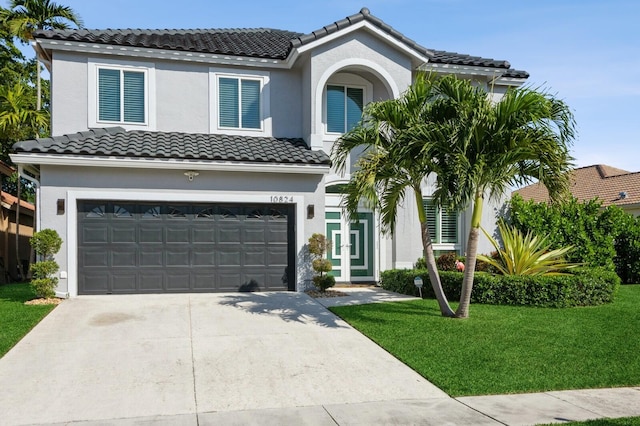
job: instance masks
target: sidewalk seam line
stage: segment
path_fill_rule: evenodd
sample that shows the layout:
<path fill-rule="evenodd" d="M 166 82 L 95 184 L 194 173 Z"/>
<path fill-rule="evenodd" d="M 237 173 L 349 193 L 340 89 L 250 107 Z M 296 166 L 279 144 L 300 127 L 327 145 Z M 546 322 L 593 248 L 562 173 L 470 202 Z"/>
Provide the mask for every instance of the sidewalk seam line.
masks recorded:
<path fill-rule="evenodd" d="M 189 336 L 191 356 L 192 368 L 193 390 L 195 409 L 196 421 L 196 425 L 199 426 L 199 418 L 198 401 L 196 387 L 195 362 L 194 356 L 193 341 L 193 331 L 192 316 L 191 299 L 191 295 L 188 298 L 189 322 Z"/>
<path fill-rule="evenodd" d="M 321 405 L 321 406 L 323 409 L 329 416 L 335 424 L 339 426 L 339 424 L 333 416 L 328 410 L 325 405 Z"/>
<path fill-rule="evenodd" d="M 548 392 L 544 392 L 544 394 L 559 400 L 563 402 L 571 405 L 575 407 L 589 412 L 594 414 L 595 415 L 600 416 L 597 418 L 609 418 L 609 417 L 602 414 L 603 413 L 596 412 L 588 408 L 578 405 L 574 403 L 561 398 L 559 396 L 553 395 Z M 563 391 L 553 391 L 556 392 L 560 393 Z"/>
<path fill-rule="evenodd" d="M 508 423 L 501 421 L 494 417 L 475 408 L 461 401 L 456 398 L 451 398 L 455 401 L 473 410 L 474 411 L 503 425 L 508 426 Z"/>

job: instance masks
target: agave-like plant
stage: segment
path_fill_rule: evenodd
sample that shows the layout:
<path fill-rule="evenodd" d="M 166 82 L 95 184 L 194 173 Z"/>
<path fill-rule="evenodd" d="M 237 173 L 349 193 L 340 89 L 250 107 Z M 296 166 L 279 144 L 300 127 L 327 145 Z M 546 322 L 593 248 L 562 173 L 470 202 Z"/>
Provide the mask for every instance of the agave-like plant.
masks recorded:
<path fill-rule="evenodd" d="M 498 255 L 494 258 L 478 254 L 479 259 L 493 266 L 503 275 L 566 275 L 566 270 L 582 265 L 568 262 L 563 257 L 575 247 L 571 246 L 551 250 L 551 246 L 546 237 L 539 237 L 530 232 L 524 234 L 518 229 L 512 226 L 508 226 L 501 220 L 498 225 L 504 248 L 501 247 L 499 242 L 490 235 L 483 228 L 482 230 L 495 248 Z"/>

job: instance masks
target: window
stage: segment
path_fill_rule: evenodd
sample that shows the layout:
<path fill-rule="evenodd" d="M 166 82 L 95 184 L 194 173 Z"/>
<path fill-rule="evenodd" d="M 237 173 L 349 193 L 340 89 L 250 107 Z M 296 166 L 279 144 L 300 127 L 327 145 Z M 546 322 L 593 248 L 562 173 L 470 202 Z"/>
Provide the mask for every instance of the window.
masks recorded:
<path fill-rule="evenodd" d="M 218 82 L 219 127 L 242 129 L 261 129 L 261 104 L 260 99 L 261 83 L 259 80 L 229 77 L 219 77 Z"/>
<path fill-rule="evenodd" d="M 437 208 L 430 199 L 425 199 L 424 204 L 427 216 L 427 222 L 433 243 L 458 243 L 458 214 L 455 212 L 451 212 L 444 208 Z"/>
<path fill-rule="evenodd" d="M 270 107 L 270 72 L 260 70 L 246 70 L 242 72 L 236 72 L 230 68 L 213 68 L 209 69 L 210 104 L 209 127 L 210 133 L 220 133 L 236 135 L 252 135 L 271 136 L 272 122 Z"/>
<path fill-rule="evenodd" d="M 146 72 L 144 71 L 109 68 L 98 68 L 98 120 L 105 122 L 131 123 L 144 124 L 146 121 L 146 95 L 145 84 Z"/>
<path fill-rule="evenodd" d="M 360 120 L 362 116 L 364 101 L 364 89 L 362 88 L 337 85 L 327 85 L 326 103 L 327 107 L 327 131 L 330 133 L 344 133 L 352 129 Z"/>

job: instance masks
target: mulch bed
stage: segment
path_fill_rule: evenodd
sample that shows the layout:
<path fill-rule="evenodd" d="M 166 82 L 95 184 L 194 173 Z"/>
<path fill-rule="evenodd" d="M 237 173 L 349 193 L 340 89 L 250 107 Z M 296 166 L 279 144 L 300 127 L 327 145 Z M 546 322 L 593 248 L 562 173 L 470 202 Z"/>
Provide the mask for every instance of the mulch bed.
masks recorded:
<path fill-rule="evenodd" d="M 339 297 L 348 296 L 348 294 L 343 292 L 332 290 L 327 290 L 324 292 L 319 291 L 315 290 L 309 290 L 305 291 L 305 293 L 314 298 L 322 298 Z"/>
<path fill-rule="evenodd" d="M 37 298 L 28 301 L 23 304 L 28 305 L 51 305 L 49 304 L 56 305 L 62 303 L 63 299 L 59 298 Z"/>

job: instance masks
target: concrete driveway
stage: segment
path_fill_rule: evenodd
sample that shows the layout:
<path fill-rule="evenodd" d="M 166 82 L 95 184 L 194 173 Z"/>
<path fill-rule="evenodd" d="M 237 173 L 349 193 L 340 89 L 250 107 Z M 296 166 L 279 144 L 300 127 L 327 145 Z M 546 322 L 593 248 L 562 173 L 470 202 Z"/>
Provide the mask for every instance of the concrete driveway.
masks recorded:
<path fill-rule="evenodd" d="M 209 424 L 213 423 L 298 424 L 348 424 L 354 419 L 366 420 L 367 413 L 381 421 L 380 412 L 370 412 L 371 403 L 387 402 L 384 409 L 391 418 L 401 412 L 424 420 L 425 410 L 451 415 L 453 407 L 461 411 L 455 422 L 473 419 L 475 424 L 496 424 L 487 417 L 478 419 L 478 413 L 461 405 L 349 326 L 307 295 L 294 293 L 135 295 L 129 296 L 86 296 L 64 301 L 0 361 L 0 409 L 3 424 L 31 424 L 88 421 L 103 424 Z M 447 424 L 432 414 L 433 424 Z"/>

